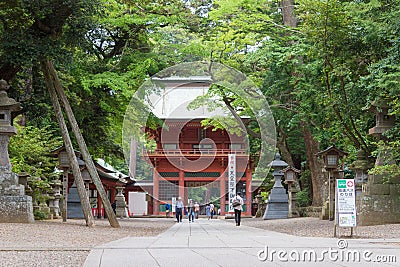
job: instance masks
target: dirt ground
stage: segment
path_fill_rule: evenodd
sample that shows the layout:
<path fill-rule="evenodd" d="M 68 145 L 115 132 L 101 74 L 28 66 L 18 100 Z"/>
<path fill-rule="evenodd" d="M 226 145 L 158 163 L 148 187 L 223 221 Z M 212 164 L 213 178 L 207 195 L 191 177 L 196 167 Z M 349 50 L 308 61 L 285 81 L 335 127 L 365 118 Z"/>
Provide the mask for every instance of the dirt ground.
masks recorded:
<path fill-rule="evenodd" d="M 299 236 L 318 237 L 334 237 L 334 222 L 327 220 L 321 220 L 317 218 L 307 217 L 299 217 L 301 218 L 296 218 L 272 220 L 264 220 L 261 218 L 244 218 L 242 224 L 245 225 L 258 228 Z M 353 234 L 352 238 L 359 238 L 378 239 L 382 238 L 387 239 L 396 238 L 400 238 L 400 224 L 385 224 L 387 225 L 363 226 L 358 226 L 353 229 Z M 351 232 L 351 228 L 337 228 L 337 236 L 346 237 L 350 237 Z"/>

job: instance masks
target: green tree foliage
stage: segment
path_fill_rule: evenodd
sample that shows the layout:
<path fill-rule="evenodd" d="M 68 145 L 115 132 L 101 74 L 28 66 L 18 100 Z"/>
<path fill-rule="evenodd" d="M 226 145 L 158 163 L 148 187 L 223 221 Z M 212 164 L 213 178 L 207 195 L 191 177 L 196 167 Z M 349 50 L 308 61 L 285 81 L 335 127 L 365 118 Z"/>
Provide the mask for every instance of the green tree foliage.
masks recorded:
<path fill-rule="evenodd" d="M 41 127 L 49 125 L 56 127 L 51 105 L 49 105 L 48 94 L 37 66 L 39 59 L 46 57 L 51 58 L 55 64 L 71 102 L 83 134 L 94 156 L 105 157 L 122 157 L 120 134 L 123 116 L 127 105 L 136 90 L 146 78 L 166 67 L 177 62 L 187 54 L 203 53 L 193 45 L 192 49 L 184 48 L 182 53 L 169 53 L 168 49 L 181 42 L 178 36 L 172 33 L 172 25 L 180 24 L 187 19 L 187 14 L 192 15 L 182 1 L 164 2 L 142 1 L 141 3 L 130 1 L 49 1 L 13 1 L 1 2 L 0 53 L 3 59 L 0 65 L 0 77 L 9 81 L 12 86 L 11 95 L 23 103 L 26 124 Z M 164 37 L 169 34 L 175 36 L 173 42 Z M 165 52 L 162 48 L 169 44 Z M 158 46 L 159 40 L 164 42 Z M 182 38 L 187 38 L 183 32 Z"/>
<path fill-rule="evenodd" d="M 34 202 L 43 201 L 43 196 L 49 192 L 51 180 L 58 179 L 58 176 L 55 172 L 55 166 L 58 166 L 57 158 L 50 156 L 50 151 L 60 146 L 62 142 L 60 137 L 54 137 L 54 130 L 49 129 L 49 127 L 37 128 L 33 126 L 29 126 L 23 127 L 16 124 L 17 134 L 10 139 L 9 150 L 9 154 L 13 172 L 18 173 L 16 174 L 25 172 L 29 174 L 28 184 L 32 191 L 30 192 Z"/>
<path fill-rule="evenodd" d="M 208 40 L 213 46 L 211 55 L 217 60 L 227 63 L 244 71 L 257 81 L 263 81 L 262 85 L 263 91 L 269 100 L 277 122 L 278 142 L 283 142 L 295 164 L 299 167 L 301 161 L 305 160 L 304 154 L 305 149 L 301 129 L 302 122 L 306 122 L 312 134 L 320 144 L 320 150 L 334 143 L 351 154 L 347 160 L 353 160 L 357 149 L 362 149 L 370 154 L 375 148 L 374 139 L 367 134 L 374 123 L 373 115 L 363 110 L 377 97 L 390 99 L 392 106 L 392 114 L 398 114 L 398 40 L 398 1 L 326 1 L 302 0 L 296 2 L 295 11 L 299 24 L 296 29 L 283 24 L 283 12 L 279 5 L 284 2 L 248 1 L 214 1 L 209 18 L 213 26 Z M 394 141 L 398 132 L 396 127 L 386 135 Z M 385 144 L 396 149 L 396 143 Z"/>
<path fill-rule="evenodd" d="M 378 59 L 368 66 L 368 74 L 363 79 L 362 87 L 368 91 L 368 97 L 369 101 L 386 101 L 391 108 L 389 114 L 396 117 L 396 122 L 393 128 L 384 134 L 384 138 L 376 144 L 377 149 L 373 155 L 386 154 L 385 166 L 377 166 L 371 170 L 371 173 L 381 174 L 385 174 L 388 181 L 395 176 L 400 176 L 400 148 L 399 144 L 400 132 L 398 120 L 400 112 L 400 103 L 399 99 L 400 93 L 400 86 L 399 79 L 400 71 L 399 67 L 400 59 L 400 41 L 399 37 L 400 31 L 400 24 L 397 18 L 400 14 L 399 1 L 378 1 L 365 4 L 363 10 L 362 17 L 366 29 L 369 29 L 368 34 L 364 36 L 364 42 L 372 42 L 380 53 Z"/>
<path fill-rule="evenodd" d="M 40 129 L 32 126 L 23 127 L 16 124 L 14 125 L 17 129 L 17 134 L 10 139 L 9 150 L 9 154 L 12 168 L 15 173 L 26 172 L 33 176 L 48 178 L 54 173 L 54 169 L 57 164 L 57 158 L 50 157 L 50 151 L 58 147 L 62 144 L 61 138 L 57 137 L 54 137 L 54 131 L 46 127 Z"/>
<path fill-rule="evenodd" d="M 201 57 L 203 52 L 201 46 L 194 41 L 194 37 L 187 33 L 182 22 L 191 14 L 181 1 L 163 2 L 145 1 L 140 3 L 131 1 L 104 1 L 104 8 L 101 13 L 94 21 L 96 26 L 87 32 L 84 46 L 80 47 L 73 60 L 79 64 L 70 65 L 72 72 L 70 85 L 71 98 L 75 100 L 77 117 L 84 135 L 94 154 L 101 157 L 122 157 L 121 138 L 122 120 L 128 104 L 137 89 L 148 77 L 169 66 L 185 59 L 190 60 Z M 183 44 L 191 44 L 187 47 Z M 175 29 L 174 25 L 180 26 Z"/>

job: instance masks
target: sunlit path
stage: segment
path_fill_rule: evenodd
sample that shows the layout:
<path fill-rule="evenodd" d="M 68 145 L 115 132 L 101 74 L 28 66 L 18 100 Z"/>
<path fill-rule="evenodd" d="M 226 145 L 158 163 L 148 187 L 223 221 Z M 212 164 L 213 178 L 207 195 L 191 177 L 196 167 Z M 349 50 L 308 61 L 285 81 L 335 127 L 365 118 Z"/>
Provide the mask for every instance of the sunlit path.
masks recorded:
<path fill-rule="evenodd" d="M 343 240 L 338 244 L 338 240 L 333 238 L 316 238 L 298 237 L 244 226 L 236 227 L 232 220 L 214 220 L 200 219 L 191 224 L 186 220 L 182 223 L 177 223 L 161 235 L 154 237 L 129 237 L 105 244 L 92 250 L 86 261 L 84 266 L 206 266 L 291 266 L 295 265 L 308 266 L 318 265 L 329 266 L 359 266 L 367 264 L 371 266 L 397 266 L 400 257 L 399 246 L 400 240 Z M 375 263 L 377 259 L 383 261 L 392 261 L 392 263 Z"/>

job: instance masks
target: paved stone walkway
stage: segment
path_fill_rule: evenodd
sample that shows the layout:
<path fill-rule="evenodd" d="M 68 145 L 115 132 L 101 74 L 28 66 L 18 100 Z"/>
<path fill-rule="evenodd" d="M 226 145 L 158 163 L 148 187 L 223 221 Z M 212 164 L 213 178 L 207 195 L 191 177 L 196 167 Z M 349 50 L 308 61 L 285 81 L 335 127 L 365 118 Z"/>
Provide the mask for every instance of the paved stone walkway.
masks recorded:
<path fill-rule="evenodd" d="M 218 266 L 230 267 L 241 266 L 366 266 L 400 266 L 400 239 L 381 240 L 363 239 L 346 239 L 298 237 L 245 226 L 236 227 L 233 220 L 214 220 L 200 219 L 191 224 L 186 220 L 182 223 L 177 223 L 167 231 L 155 237 L 128 237 L 93 248 L 84 265 L 85 267 L 138 266 L 194 267 L 201 266 L 207 267 Z"/>

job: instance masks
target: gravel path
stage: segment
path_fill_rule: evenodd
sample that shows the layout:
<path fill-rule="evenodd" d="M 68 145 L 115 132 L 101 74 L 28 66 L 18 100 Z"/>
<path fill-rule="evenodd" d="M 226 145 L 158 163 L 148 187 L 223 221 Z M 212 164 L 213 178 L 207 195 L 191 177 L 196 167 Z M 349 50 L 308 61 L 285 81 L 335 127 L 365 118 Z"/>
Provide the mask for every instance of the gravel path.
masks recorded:
<path fill-rule="evenodd" d="M 22 267 L 41 266 L 46 267 L 50 266 L 55 267 L 60 266 L 82 266 L 92 247 L 125 237 L 132 236 L 155 236 L 172 226 L 174 223 L 174 219 L 154 218 L 136 218 L 130 219 L 120 220 L 121 229 L 113 228 L 109 226 L 108 220 L 96 220 L 96 227 L 90 228 L 86 227 L 84 220 L 70 220 L 63 224 L 61 220 L 41 221 L 37 221 L 33 224 L 8 224 L 4 223 L 0 224 L 0 266 L 15 266 Z"/>
<path fill-rule="evenodd" d="M 37 221 L 33 224 L 0 224 L 0 267 L 6 266 L 31 267 L 35 266 L 52 267 L 70 266 L 77 267 L 83 264 L 92 247 L 129 236 L 155 236 L 169 228 L 175 223 L 173 218 L 136 218 L 120 220 L 121 229 L 111 228 L 107 220 L 96 220 L 96 226 L 92 228 L 85 227 L 85 220 L 70 220 L 63 224 L 61 220 Z M 243 218 L 243 225 L 300 236 L 321 237 L 333 237 L 333 222 L 314 218 L 297 218 L 277 220 L 263 220 L 259 218 Z M 389 225 L 367 226 L 360 226 L 355 229 L 354 238 L 400 238 L 400 224 L 391 224 Z M 339 234 L 345 236 L 350 234 L 349 230 L 340 229 Z"/>
<path fill-rule="evenodd" d="M 264 220 L 260 218 L 244 218 L 242 224 L 248 226 L 294 235 L 298 236 L 319 237 L 333 237 L 334 229 L 334 225 L 333 221 L 323 220 L 319 220 L 318 218 L 304 217 L 299 218 L 284 219 L 270 220 Z M 400 224 L 389 224 L 385 225 L 363 226 L 354 227 L 353 238 L 358 238 L 381 239 L 400 238 Z M 350 237 L 350 228 L 340 228 L 338 231 L 338 237 Z"/>

